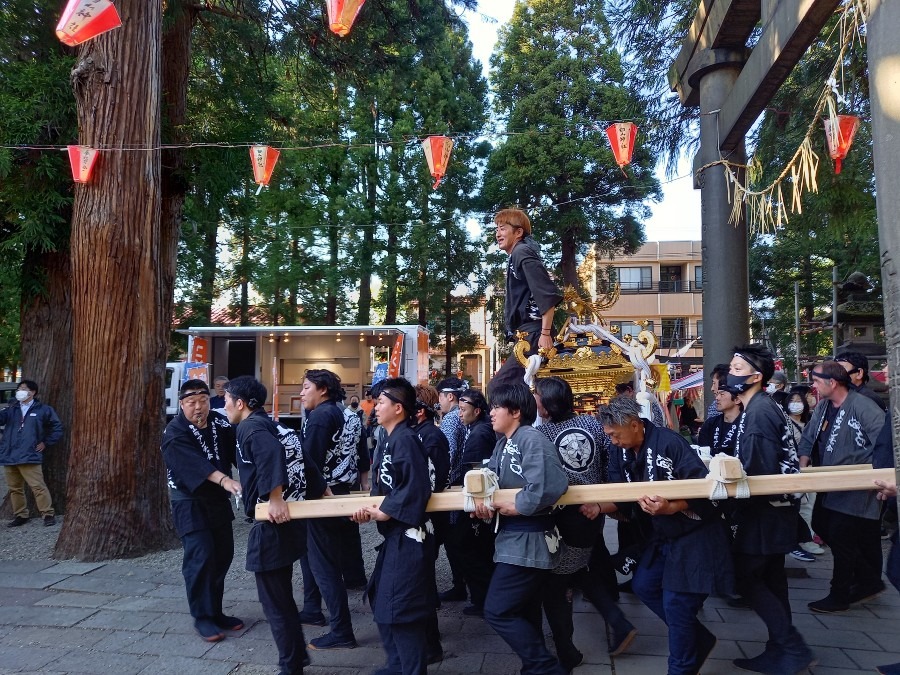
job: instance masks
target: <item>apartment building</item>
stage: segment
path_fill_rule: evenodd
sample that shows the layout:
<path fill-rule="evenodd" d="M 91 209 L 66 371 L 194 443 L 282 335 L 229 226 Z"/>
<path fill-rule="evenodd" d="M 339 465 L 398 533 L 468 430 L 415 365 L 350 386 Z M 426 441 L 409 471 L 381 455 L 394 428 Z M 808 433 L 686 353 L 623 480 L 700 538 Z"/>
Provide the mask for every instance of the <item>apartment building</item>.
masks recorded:
<path fill-rule="evenodd" d="M 703 278 L 700 241 L 663 241 L 646 243 L 633 255 L 606 258 L 590 252 L 580 270 L 585 287 L 589 288 L 595 300 L 603 300 L 604 281 L 611 276 L 619 281 L 620 293 L 618 300 L 604 312 L 604 319 L 622 334 L 633 334 L 640 330 L 635 321 L 649 321 L 651 329 L 660 341 L 657 355 L 665 360 L 680 353 L 685 363 L 699 363 L 702 359 L 702 340 L 703 328 L 702 305 Z"/>

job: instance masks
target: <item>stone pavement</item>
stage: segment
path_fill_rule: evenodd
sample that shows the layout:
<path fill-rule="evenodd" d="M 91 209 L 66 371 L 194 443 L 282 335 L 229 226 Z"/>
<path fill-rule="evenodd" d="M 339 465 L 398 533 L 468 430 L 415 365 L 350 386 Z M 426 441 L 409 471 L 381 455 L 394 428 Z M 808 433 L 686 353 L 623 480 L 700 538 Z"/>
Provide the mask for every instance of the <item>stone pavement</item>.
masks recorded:
<path fill-rule="evenodd" d="M 208 644 L 195 635 L 185 601 L 180 569 L 152 569 L 128 562 L 94 563 L 0 560 L 0 673 L 85 673 L 227 675 L 268 675 L 275 672 L 275 650 L 251 580 L 226 586 L 226 612 L 243 618 L 247 627 L 216 644 Z M 900 637 L 894 622 L 900 620 L 900 598 L 892 587 L 870 602 L 856 606 L 841 615 L 811 614 L 805 603 L 826 595 L 832 560 L 827 553 L 810 565 L 788 559 L 790 568 L 809 574 L 790 580 L 795 622 L 819 658 L 815 674 L 871 672 L 876 665 L 900 662 Z M 587 657 L 575 675 L 650 675 L 666 673 L 666 627 L 631 595 L 623 594 L 622 607 L 641 632 L 626 654 L 612 659 L 608 656 L 603 621 L 580 597 L 576 599 L 576 644 Z M 444 640 L 445 660 L 429 669 L 429 673 L 515 675 L 520 662 L 482 620 L 461 615 L 462 603 L 451 603 L 440 610 L 440 625 Z M 702 673 L 709 675 L 733 673 L 732 658 L 759 654 L 766 638 L 763 624 L 750 610 L 730 609 L 723 600 L 708 599 L 701 618 L 720 640 Z M 359 649 L 311 654 L 313 665 L 305 671 L 312 675 L 352 675 L 366 673 L 383 664 L 383 654 L 375 627 L 357 592 L 350 597 Z M 323 633 L 326 629 L 307 629 L 307 639 Z M 301 597 L 299 577 L 295 577 L 298 601 Z"/>

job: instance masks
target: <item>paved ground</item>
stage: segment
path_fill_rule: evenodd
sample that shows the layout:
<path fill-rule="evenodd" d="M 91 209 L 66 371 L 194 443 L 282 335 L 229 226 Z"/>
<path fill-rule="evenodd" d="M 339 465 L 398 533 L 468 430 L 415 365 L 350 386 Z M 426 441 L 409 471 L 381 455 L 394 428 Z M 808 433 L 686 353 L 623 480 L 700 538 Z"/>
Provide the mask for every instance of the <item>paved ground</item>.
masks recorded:
<path fill-rule="evenodd" d="M 177 564 L 163 570 L 136 562 L 88 563 L 0 559 L 0 673 L 116 673 L 125 674 L 258 675 L 275 673 L 275 650 L 253 586 L 246 574 L 229 581 L 226 592 L 227 611 L 244 619 L 247 628 L 214 645 L 203 642 L 193 632 Z M 806 603 L 826 595 L 831 564 L 829 553 L 808 565 L 788 559 L 791 568 L 808 572 L 808 577 L 791 579 L 791 594 L 796 624 L 817 653 L 820 664 L 812 670 L 815 674 L 869 672 L 878 664 L 900 662 L 900 640 L 894 621 L 900 620 L 900 596 L 891 588 L 870 602 L 838 615 L 817 615 L 806 609 Z M 604 623 L 580 598 L 576 600 L 577 622 L 576 643 L 587 658 L 575 675 L 650 675 L 665 673 L 666 627 L 631 595 L 623 595 L 623 610 L 641 631 L 628 653 L 612 660 L 607 654 Z M 462 603 L 453 603 L 440 610 L 440 624 L 444 639 L 445 661 L 429 669 L 429 673 L 515 675 L 520 663 L 482 620 L 461 615 Z M 701 618 L 720 639 L 703 673 L 709 675 L 736 672 L 729 660 L 761 652 L 765 638 L 763 625 L 750 610 L 731 609 L 721 600 L 709 599 Z M 328 653 L 312 652 L 313 666 L 306 671 L 312 675 L 368 673 L 383 662 L 383 653 L 370 615 L 357 594 L 350 597 L 359 649 Z M 0 535 L 8 546 L 15 533 L 4 529 Z M 325 629 L 307 630 L 307 638 L 321 634 Z M 35 520 L 25 528 L 41 527 Z M 300 595 L 299 577 L 296 584 L 298 600 Z"/>

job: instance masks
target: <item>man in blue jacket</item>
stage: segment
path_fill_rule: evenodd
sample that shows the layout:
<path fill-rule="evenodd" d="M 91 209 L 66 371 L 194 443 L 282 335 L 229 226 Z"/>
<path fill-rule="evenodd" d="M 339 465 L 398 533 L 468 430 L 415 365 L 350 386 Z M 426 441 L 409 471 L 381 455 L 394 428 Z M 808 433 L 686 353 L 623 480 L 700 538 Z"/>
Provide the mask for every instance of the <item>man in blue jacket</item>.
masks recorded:
<path fill-rule="evenodd" d="M 16 403 L 0 411 L 0 425 L 5 427 L 0 444 L 0 465 L 4 466 L 14 517 L 6 527 L 17 527 L 27 523 L 29 516 L 24 489 L 26 482 L 31 489 L 45 526 L 55 526 L 55 515 L 50 494 L 44 480 L 42 464 L 44 450 L 58 442 L 62 436 L 62 425 L 55 411 L 49 406 L 35 399 L 39 386 L 32 380 L 21 380 L 16 393 Z"/>

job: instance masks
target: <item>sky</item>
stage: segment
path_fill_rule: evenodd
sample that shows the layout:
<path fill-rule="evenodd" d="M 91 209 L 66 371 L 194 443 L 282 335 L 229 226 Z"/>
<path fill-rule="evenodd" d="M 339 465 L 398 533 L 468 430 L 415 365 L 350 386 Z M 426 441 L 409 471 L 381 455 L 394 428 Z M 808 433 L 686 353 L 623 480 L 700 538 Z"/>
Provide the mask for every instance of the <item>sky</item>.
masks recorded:
<path fill-rule="evenodd" d="M 657 176 L 662 184 L 663 198 L 660 203 L 650 204 L 653 216 L 644 223 L 647 241 L 700 240 L 701 221 L 700 191 L 692 188 L 690 160 L 685 160 L 679 165 L 676 177 L 667 179 L 661 163 L 657 168 Z M 481 0 L 478 12 L 466 12 L 464 17 L 468 24 L 474 55 L 483 65 L 485 77 L 488 77 L 490 55 L 493 51 L 499 28 L 511 18 L 515 0 Z M 641 142 L 639 132 L 637 142 Z"/>

